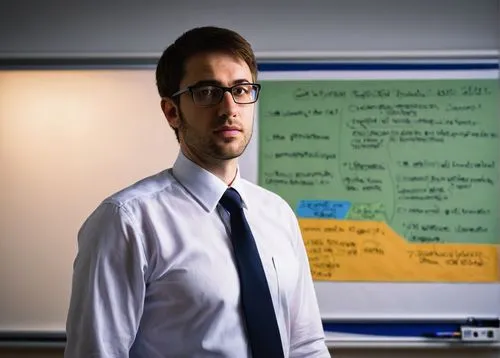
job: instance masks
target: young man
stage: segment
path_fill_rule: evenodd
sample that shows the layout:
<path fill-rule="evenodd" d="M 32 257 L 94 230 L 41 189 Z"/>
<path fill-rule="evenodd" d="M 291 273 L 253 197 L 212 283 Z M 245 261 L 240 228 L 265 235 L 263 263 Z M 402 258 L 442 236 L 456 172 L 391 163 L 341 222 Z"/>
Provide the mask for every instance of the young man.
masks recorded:
<path fill-rule="evenodd" d="M 67 344 L 65 354 L 67 358 L 170 357 L 229 357 L 233 358 L 328 357 L 318 308 L 305 250 L 296 218 L 287 204 L 276 195 L 241 178 L 238 169 L 238 158 L 244 151 L 252 135 L 254 111 L 260 88 L 255 82 L 257 74 L 255 58 L 250 45 L 240 35 L 227 29 L 204 27 L 186 32 L 164 52 L 158 63 L 156 75 L 163 113 L 176 134 L 181 149 L 173 167 L 141 181 L 104 200 L 83 225 L 78 236 L 79 249 L 74 265 L 72 294 L 67 323 Z"/>

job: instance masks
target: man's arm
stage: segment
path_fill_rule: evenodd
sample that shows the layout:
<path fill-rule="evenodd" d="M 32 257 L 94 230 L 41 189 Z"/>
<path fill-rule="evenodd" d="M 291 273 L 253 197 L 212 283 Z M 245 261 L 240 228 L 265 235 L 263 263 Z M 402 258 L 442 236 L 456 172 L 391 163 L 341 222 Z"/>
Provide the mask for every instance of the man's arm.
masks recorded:
<path fill-rule="evenodd" d="M 291 329 L 290 352 L 290 358 L 324 358 L 331 357 L 325 344 L 323 328 L 309 264 L 304 244 L 298 223 L 296 217 L 292 214 L 292 223 L 294 230 L 295 249 L 299 262 L 299 279 L 292 299 L 291 314 Z"/>
<path fill-rule="evenodd" d="M 145 283 L 144 274 L 147 266 L 141 237 L 138 237 L 132 219 L 126 210 L 112 203 L 102 203 L 87 220 L 79 231 L 78 240 L 78 253 L 74 263 L 72 291 L 66 327 L 67 339 L 65 358 L 122 358 L 129 357 L 129 350 L 135 338 L 143 310 L 145 291 Z"/>

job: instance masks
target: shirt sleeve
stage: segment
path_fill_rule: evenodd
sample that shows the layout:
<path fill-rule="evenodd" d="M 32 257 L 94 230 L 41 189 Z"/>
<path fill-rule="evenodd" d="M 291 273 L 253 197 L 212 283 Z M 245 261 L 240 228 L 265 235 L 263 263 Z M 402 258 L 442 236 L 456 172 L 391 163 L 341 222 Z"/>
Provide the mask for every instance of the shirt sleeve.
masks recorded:
<path fill-rule="evenodd" d="M 292 214 L 292 226 L 294 229 L 295 248 L 299 261 L 300 269 L 298 283 L 292 299 L 291 315 L 292 313 L 291 321 L 290 358 L 322 358 L 331 357 L 325 342 L 325 338 L 318 304 L 312 278 L 308 259 L 301 233 L 296 217 Z"/>
<path fill-rule="evenodd" d="M 67 342 L 64 357 L 79 358 L 122 358 L 129 357 L 129 351 L 135 339 L 143 309 L 145 293 L 145 274 L 147 266 L 142 242 L 135 229 L 129 213 L 122 207 L 106 201 L 94 211 L 81 228 L 78 235 L 78 252 L 74 262 L 71 298 L 66 325 Z"/>

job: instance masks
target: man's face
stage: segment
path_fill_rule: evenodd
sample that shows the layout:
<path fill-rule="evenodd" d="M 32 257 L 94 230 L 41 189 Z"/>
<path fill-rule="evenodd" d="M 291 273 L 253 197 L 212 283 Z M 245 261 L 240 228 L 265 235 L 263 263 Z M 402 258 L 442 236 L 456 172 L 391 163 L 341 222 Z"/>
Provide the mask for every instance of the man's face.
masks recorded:
<path fill-rule="evenodd" d="M 211 163 L 223 160 L 229 160 L 239 157 L 243 152 L 248 144 L 252 134 L 254 109 L 254 104 L 236 104 L 229 92 L 225 92 L 220 103 L 209 107 L 201 107 L 194 104 L 190 91 L 180 95 L 179 116 L 176 122 L 179 133 L 180 145 L 185 153 L 202 161 Z M 242 60 L 227 54 L 219 53 L 203 53 L 192 57 L 187 62 L 185 68 L 185 75 L 180 84 L 180 89 L 200 84 L 230 87 L 236 84 L 253 82 L 252 74 L 247 64 Z"/>

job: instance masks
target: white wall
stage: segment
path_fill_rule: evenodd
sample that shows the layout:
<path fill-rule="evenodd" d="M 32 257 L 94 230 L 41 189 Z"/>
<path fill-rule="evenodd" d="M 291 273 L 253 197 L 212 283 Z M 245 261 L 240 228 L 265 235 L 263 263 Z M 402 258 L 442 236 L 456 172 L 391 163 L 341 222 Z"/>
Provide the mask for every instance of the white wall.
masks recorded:
<path fill-rule="evenodd" d="M 202 1 L 186 0 L 166 1 L 154 0 L 146 1 L 69 2 L 50 0 L 1 0 L 0 5 L 0 59 L 16 58 L 73 56 L 78 57 L 107 56 L 156 56 L 182 32 L 194 26 L 215 25 L 233 28 L 250 40 L 257 52 L 280 51 L 400 51 L 433 50 L 437 51 L 456 50 L 498 50 L 500 46 L 500 0 L 314 0 L 306 1 L 290 0 L 281 2 L 269 0 L 239 1 L 221 0 Z M 498 353 L 488 350 L 479 351 L 463 350 L 426 350 L 391 351 L 354 349 L 339 351 L 338 357 L 487 357 L 499 357 Z M 59 357 L 61 352 L 44 353 L 31 350 L 26 352 L 0 351 L 0 357 L 21 356 Z"/>

